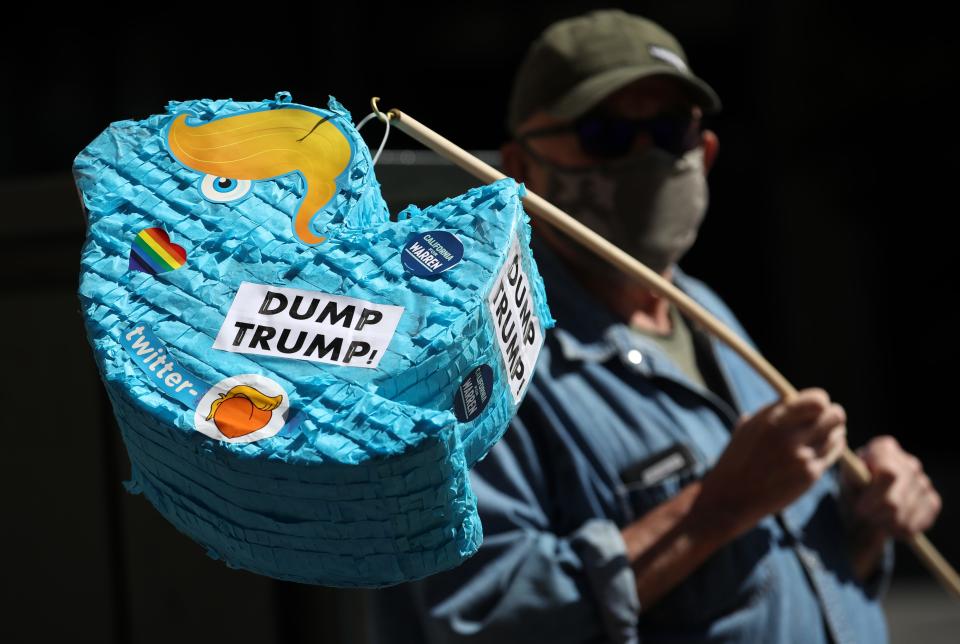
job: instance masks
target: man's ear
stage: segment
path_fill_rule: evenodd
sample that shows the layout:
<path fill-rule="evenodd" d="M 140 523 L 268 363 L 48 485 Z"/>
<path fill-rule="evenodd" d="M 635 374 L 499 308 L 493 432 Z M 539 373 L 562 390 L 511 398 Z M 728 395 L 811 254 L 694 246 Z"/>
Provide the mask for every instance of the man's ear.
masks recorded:
<path fill-rule="evenodd" d="M 503 173 L 519 182 L 525 182 L 527 179 L 527 171 L 525 154 L 519 143 L 515 140 L 511 139 L 504 143 L 500 148 Z"/>
<path fill-rule="evenodd" d="M 719 143 L 718 136 L 711 130 L 703 130 L 701 138 L 702 144 L 704 151 L 704 175 L 708 174 L 715 161 L 719 151 Z"/>

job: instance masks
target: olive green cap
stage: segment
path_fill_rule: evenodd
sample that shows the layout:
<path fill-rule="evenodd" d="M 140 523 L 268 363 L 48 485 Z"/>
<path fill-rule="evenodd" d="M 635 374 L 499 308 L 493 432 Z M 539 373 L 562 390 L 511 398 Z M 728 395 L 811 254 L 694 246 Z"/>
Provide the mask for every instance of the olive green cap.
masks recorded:
<path fill-rule="evenodd" d="M 619 10 L 597 10 L 584 15 L 557 22 L 547 28 L 531 46 L 515 77 L 509 107 L 507 126 L 511 133 L 528 117 L 540 108 L 559 118 L 573 119 L 586 112 L 614 91 L 640 78 L 657 74 L 669 75 L 683 82 L 698 105 L 707 113 L 721 110 L 721 101 L 713 89 L 690 71 L 685 53 L 676 38 L 651 20 Z"/>

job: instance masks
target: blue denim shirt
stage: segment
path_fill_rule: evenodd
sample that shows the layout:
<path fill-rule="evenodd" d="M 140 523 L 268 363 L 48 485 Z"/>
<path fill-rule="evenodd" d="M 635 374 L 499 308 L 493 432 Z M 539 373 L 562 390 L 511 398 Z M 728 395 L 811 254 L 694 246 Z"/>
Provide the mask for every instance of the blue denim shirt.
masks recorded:
<path fill-rule="evenodd" d="M 470 472 L 485 537 L 478 553 L 457 568 L 420 581 L 372 593 L 371 628 L 377 642 L 551 642 L 804 642 L 886 642 L 887 634 L 880 600 L 889 582 L 894 549 L 888 541 L 880 571 L 864 586 L 854 579 L 846 546 L 844 519 L 837 502 L 838 486 L 835 468 L 777 517 L 767 516 L 756 527 L 715 552 L 702 566 L 648 609 L 639 604 L 620 529 L 670 497 L 709 469 L 724 449 L 737 418 L 778 399 L 775 391 L 729 347 L 695 329 L 696 338 L 712 351 L 724 385 L 723 396 L 692 382 L 652 339 L 633 332 L 580 287 L 548 248 L 534 240 L 534 250 L 557 326 L 548 334 L 527 395 L 504 437 Z M 649 484 L 624 484 L 623 471 L 679 444 L 685 447 L 692 465 Z M 674 264 L 673 283 L 753 345 L 740 323 L 716 293 Z"/>

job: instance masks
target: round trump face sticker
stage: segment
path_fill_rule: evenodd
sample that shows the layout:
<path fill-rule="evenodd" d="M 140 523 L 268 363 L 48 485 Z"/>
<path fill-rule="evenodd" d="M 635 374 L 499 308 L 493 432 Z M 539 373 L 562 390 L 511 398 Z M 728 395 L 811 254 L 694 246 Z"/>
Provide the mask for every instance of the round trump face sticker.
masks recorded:
<path fill-rule="evenodd" d="M 270 378 L 256 374 L 244 374 L 223 379 L 203 395 L 195 411 L 195 429 L 202 434 L 221 441 L 237 443 L 251 442 L 276 435 L 284 425 L 289 409 L 289 399 L 282 387 Z"/>

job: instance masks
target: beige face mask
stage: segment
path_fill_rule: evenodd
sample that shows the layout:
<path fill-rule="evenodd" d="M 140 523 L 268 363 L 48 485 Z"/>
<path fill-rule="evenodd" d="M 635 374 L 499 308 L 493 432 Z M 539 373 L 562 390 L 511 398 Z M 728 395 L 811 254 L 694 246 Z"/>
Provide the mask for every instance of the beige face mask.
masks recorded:
<path fill-rule="evenodd" d="M 528 150 L 545 169 L 547 176 L 545 198 L 655 271 L 660 273 L 683 256 L 693 244 L 708 205 L 708 187 L 704 171 L 702 146 L 692 149 L 679 158 L 653 145 L 636 155 L 620 160 L 575 169 L 554 165 Z"/>

